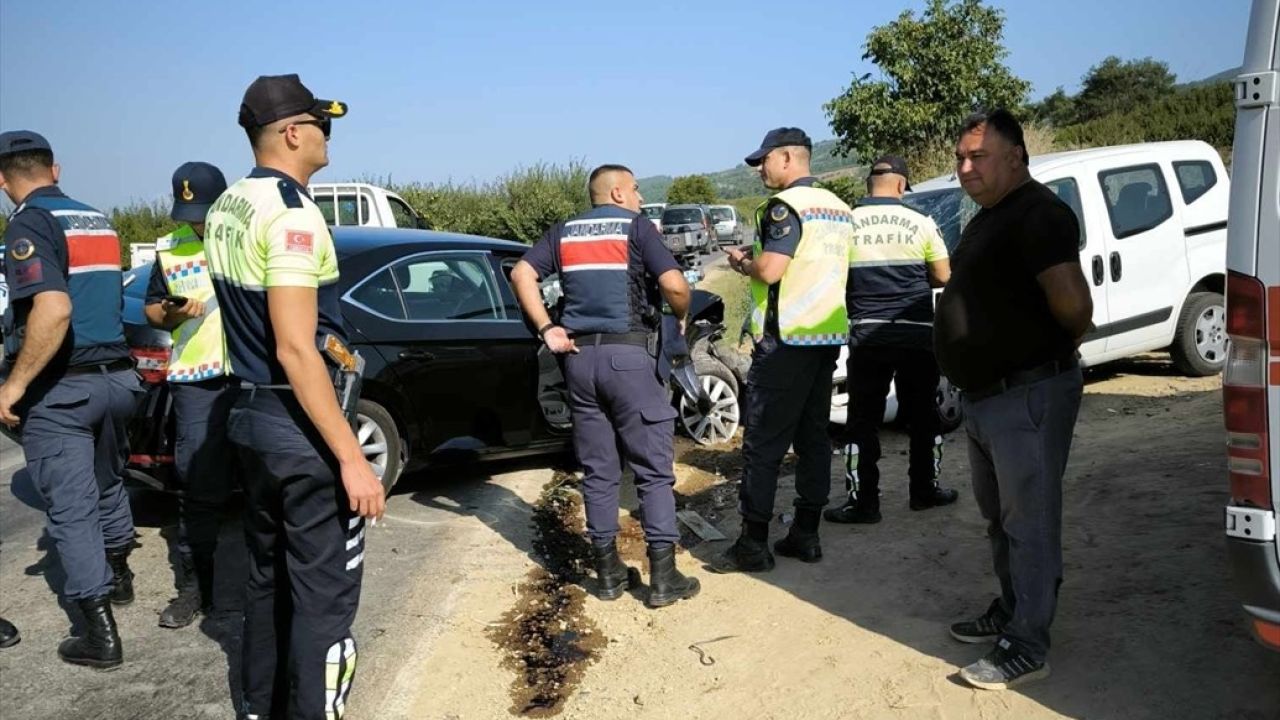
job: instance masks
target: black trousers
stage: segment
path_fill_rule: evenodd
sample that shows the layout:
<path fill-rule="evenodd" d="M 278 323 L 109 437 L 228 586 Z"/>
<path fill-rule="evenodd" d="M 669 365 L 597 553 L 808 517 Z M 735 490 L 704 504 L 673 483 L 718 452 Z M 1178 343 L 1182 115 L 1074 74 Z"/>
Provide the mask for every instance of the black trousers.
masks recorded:
<path fill-rule="evenodd" d="M 878 467 L 881 451 L 878 432 L 883 421 L 890 384 L 895 382 L 899 416 L 906 421 L 910 440 L 909 467 L 910 491 L 913 497 L 923 497 L 932 491 L 939 471 L 941 426 L 936 407 L 936 392 L 941 377 L 933 354 L 929 349 L 885 346 L 852 346 L 850 350 L 847 368 L 849 408 L 844 442 L 856 446 L 857 468 L 846 475 L 850 497 L 878 508 L 880 474 Z"/>
<path fill-rule="evenodd" d="M 746 521 L 767 523 L 772 520 L 780 464 L 788 449 L 793 446 L 798 457 L 795 506 L 799 509 L 818 512 L 829 502 L 831 446 L 827 431 L 830 412 L 832 377 L 839 349 L 831 346 L 801 347 L 783 345 L 767 335 L 756 346 L 747 380 L 746 415 L 743 450 L 744 466 L 740 494 L 740 512 Z"/>
<path fill-rule="evenodd" d="M 241 390 L 229 422 L 229 437 L 238 448 L 245 473 L 246 511 L 245 532 L 251 558 L 245 601 L 242 667 L 244 702 L 241 710 L 248 715 L 322 720 L 342 717 L 356 665 L 356 645 L 351 633 L 361 591 L 364 529 L 363 519 L 351 513 L 335 459 L 289 391 Z"/>
<path fill-rule="evenodd" d="M 220 512 L 229 499 L 234 485 L 233 475 L 237 466 L 227 436 L 227 424 L 230 412 L 238 397 L 238 384 L 225 376 L 212 379 L 187 383 L 170 383 L 176 429 L 175 448 L 175 467 L 183 492 L 179 500 L 179 552 L 213 553 L 216 547 Z"/>

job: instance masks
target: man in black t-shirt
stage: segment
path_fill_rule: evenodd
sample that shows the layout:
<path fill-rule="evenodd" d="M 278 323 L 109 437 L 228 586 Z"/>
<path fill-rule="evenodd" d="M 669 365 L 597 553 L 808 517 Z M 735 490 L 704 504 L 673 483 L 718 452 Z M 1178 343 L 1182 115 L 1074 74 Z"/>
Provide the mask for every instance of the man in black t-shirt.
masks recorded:
<path fill-rule="evenodd" d="M 1009 112 L 1001 110 L 973 116 L 966 122 L 956 147 L 957 173 L 964 190 L 982 208 L 968 224 L 951 259 L 952 276 L 938 303 L 934 328 L 936 355 L 942 372 L 964 391 L 963 401 L 975 498 L 987 523 L 1001 595 L 980 618 L 951 625 L 951 636 L 966 643 L 996 642 L 989 655 L 960 671 L 961 678 L 978 689 L 1002 689 L 1048 675 L 1049 630 L 1062 577 L 1061 527 L 1063 478 L 1082 393 L 1082 378 L 1075 351 L 1092 320 L 1092 300 L 1078 257 L 1079 224 L 1072 210 L 1043 185 L 1031 179 L 1021 126 Z"/>

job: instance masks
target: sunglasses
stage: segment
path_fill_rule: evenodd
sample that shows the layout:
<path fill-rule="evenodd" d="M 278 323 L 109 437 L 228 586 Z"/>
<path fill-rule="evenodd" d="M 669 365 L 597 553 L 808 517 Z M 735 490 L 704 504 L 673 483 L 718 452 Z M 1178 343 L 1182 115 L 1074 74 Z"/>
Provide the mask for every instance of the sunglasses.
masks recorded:
<path fill-rule="evenodd" d="M 277 132 L 283 134 L 290 125 L 312 125 L 317 127 L 322 131 L 323 135 L 326 140 L 330 139 L 331 129 L 331 118 L 323 118 L 325 119 L 304 120 L 290 123 Z"/>

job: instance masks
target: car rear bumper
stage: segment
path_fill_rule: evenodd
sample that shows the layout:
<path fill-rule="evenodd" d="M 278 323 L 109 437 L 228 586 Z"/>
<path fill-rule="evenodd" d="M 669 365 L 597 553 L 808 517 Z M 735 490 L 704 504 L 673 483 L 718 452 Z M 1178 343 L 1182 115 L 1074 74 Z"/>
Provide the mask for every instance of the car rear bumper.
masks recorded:
<path fill-rule="evenodd" d="M 1280 563 L 1275 542 L 1257 542 L 1227 536 L 1227 554 L 1233 577 L 1236 594 L 1252 619 L 1280 628 Z M 1264 645 L 1280 651 L 1280 644 L 1273 644 L 1259 636 Z M 1259 631 L 1255 624 L 1255 632 Z"/>

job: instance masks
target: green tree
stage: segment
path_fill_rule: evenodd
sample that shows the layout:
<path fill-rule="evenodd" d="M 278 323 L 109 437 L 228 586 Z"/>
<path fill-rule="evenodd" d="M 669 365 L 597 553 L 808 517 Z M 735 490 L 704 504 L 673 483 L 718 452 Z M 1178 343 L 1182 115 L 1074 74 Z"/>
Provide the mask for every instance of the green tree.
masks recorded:
<path fill-rule="evenodd" d="M 1076 98 L 1066 93 L 1060 85 L 1055 91 L 1038 102 L 1028 106 L 1028 114 L 1030 120 L 1057 128 L 1064 127 L 1076 122 Z"/>
<path fill-rule="evenodd" d="M 1129 112 L 1145 106 L 1149 106 L 1175 92 L 1176 76 L 1170 72 L 1166 63 L 1147 58 L 1125 62 L 1114 56 L 1109 56 L 1089 70 L 1082 80 L 1082 86 L 1074 101 L 1075 109 L 1073 123 L 1087 122 L 1110 114 Z"/>
<path fill-rule="evenodd" d="M 866 193 L 866 182 L 864 178 L 847 175 L 820 180 L 820 185 L 833 193 L 850 206 L 855 205 Z"/>
<path fill-rule="evenodd" d="M 1016 76 L 1001 62 L 1008 53 L 1003 44 L 1004 13 L 977 0 L 931 0 L 919 18 L 907 10 L 893 21 L 873 29 L 867 38 L 862 59 L 871 61 L 882 70 L 883 80 L 870 80 L 870 74 L 856 78 L 844 92 L 824 106 L 841 153 L 867 161 L 882 152 L 902 152 L 911 162 L 941 144 L 950 143 L 962 120 L 976 108 L 1020 107 L 1031 85 Z"/>
<path fill-rule="evenodd" d="M 716 191 L 709 178 L 704 175 L 691 175 L 678 177 L 674 179 L 667 193 L 667 202 L 671 204 L 694 203 L 714 203 L 717 199 Z"/>

